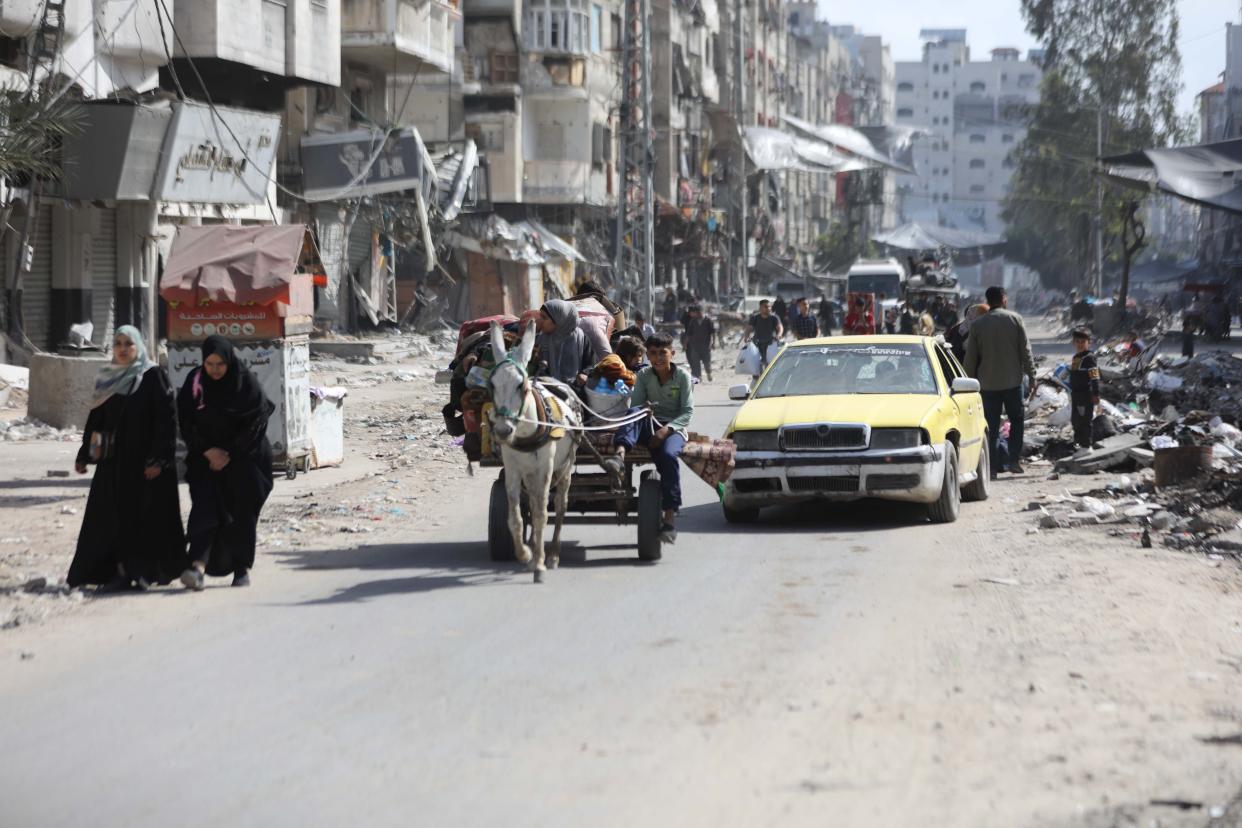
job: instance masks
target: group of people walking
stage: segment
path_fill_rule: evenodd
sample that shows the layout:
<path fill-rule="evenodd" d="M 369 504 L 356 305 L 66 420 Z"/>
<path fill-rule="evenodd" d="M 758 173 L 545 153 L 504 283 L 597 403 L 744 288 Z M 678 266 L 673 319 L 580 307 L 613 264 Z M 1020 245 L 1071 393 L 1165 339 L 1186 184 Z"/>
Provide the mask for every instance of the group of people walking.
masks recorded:
<path fill-rule="evenodd" d="M 108 590 L 143 589 L 180 580 L 188 589 L 203 590 L 206 576 L 233 576 L 233 586 L 247 586 L 254 561 L 259 514 L 273 486 L 271 447 L 265 434 L 274 406 L 265 396 L 256 377 L 239 361 L 229 340 L 212 335 L 201 345 L 202 365 L 194 369 L 175 396 L 166 372 L 152 359 L 137 328 L 122 325 L 114 337 L 111 363 L 100 370 L 75 467 L 79 475 L 96 466 L 76 549 L 67 578 L 68 586 L 98 585 Z M 178 490 L 176 450 L 178 430 L 186 447 L 185 472 L 192 503 L 188 522 L 183 529 Z"/>

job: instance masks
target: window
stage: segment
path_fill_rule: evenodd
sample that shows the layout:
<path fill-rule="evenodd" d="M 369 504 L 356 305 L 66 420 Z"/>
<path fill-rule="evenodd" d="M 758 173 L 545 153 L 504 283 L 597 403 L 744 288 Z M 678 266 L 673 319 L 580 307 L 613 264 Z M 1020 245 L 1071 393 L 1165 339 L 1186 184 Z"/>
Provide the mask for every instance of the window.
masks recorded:
<path fill-rule="evenodd" d="M 592 127 L 592 162 L 596 167 L 608 165 L 611 161 L 611 144 L 612 140 L 611 129 L 602 123 L 595 123 Z"/>
<path fill-rule="evenodd" d="M 898 84 L 897 89 L 898 92 L 914 92 L 914 85 L 909 82 L 902 82 Z"/>
<path fill-rule="evenodd" d="M 983 193 L 985 189 L 983 185 L 975 184 L 970 187 L 970 192 L 974 194 L 979 194 Z"/>
<path fill-rule="evenodd" d="M 623 34 L 621 19 L 619 15 L 615 14 L 610 15 L 611 48 L 618 57 L 620 56 L 623 44 L 622 42 Z"/>
<path fill-rule="evenodd" d="M 969 138 L 969 142 L 973 144 L 982 144 L 986 142 L 986 137 L 982 134 L 971 134 Z"/>
<path fill-rule="evenodd" d="M 977 158 L 970 161 L 969 166 L 972 169 L 981 169 L 985 168 L 985 160 Z"/>
<path fill-rule="evenodd" d="M 602 7 L 598 5 L 592 5 L 591 12 L 591 22 L 590 45 L 592 54 L 599 54 L 601 51 L 602 37 Z"/>
<path fill-rule="evenodd" d="M 986 92 L 986 84 L 979 81 L 975 81 L 970 84 L 970 92 L 975 93 L 982 93 Z"/>
<path fill-rule="evenodd" d="M 517 53 L 493 52 L 491 56 L 491 82 L 495 84 L 519 84 L 519 59 Z"/>
<path fill-rule="evenodd" d="M 954 359 L 945 351 L 943 347 L 938 344 L 935 347 L 935 353 L 942 373 L 947 384 L 951 386 L 954 380 L 964 375 L 958 368 Z"/>
<path fill-rule="evenodd" d="M 525 20 L 524 42 L 527 49 L 539 52 L 555 52 L 577 54 L 586 54 L 596 41 L 595 9 L 600 9 L 599 14 L 602 19 L 602 8 L 593 5 L 590 15 L 583 0 L 532 0 L 528 4 Z"/>
<path fill-rule="evenodd" d="M 1001 137 L 1001 141 L 1006 144 L 1013 143 L 1015 139 L 1013 134 L 1003 134 Z"/>
<path fill-rule="evenodd" d="M 933 74 L 939 74 L 940 69 L 939 68 L 939 64 L 934 64 L 932 68 Z"/>

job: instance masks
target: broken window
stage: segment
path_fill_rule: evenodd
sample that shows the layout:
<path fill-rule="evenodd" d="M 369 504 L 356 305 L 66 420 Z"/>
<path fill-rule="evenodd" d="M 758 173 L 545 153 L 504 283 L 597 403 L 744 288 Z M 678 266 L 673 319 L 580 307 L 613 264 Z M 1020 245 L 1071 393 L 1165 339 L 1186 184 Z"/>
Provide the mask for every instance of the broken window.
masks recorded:
<path fill-rule="evenodd" d="M 584 0 L 530 0 L 525 15 L 524 41 L 527 49 L 540 52 L 566 53 L 583 55 L 587 53 L 591 32 L 591 17 Z"/>

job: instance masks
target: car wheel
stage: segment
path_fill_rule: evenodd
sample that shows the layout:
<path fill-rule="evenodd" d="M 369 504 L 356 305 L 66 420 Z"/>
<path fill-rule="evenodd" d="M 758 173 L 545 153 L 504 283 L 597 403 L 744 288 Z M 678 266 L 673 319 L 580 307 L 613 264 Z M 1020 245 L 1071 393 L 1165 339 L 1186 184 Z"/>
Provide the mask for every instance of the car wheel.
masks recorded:
<path fill-rule="evenodd" d="M 987 501 L 989 494 L 988 490 L 990 478 L 990 457 L 988 443 L 985 436 L 980 453 L 976 479 L 962 489 L 961 499 L 966 502 L 976 502 Z"/>
<path fill-rule="evenodd" d="M 959 515 L 961 494 L 958 479 L 958 461 L 956 447 L 947 441 L 944 445 L 945 459 L 945 472 L 942 490 L 937 500 L 929 506 L 929 517 L 933 523 L 950 523 L 956 521 Z"/>

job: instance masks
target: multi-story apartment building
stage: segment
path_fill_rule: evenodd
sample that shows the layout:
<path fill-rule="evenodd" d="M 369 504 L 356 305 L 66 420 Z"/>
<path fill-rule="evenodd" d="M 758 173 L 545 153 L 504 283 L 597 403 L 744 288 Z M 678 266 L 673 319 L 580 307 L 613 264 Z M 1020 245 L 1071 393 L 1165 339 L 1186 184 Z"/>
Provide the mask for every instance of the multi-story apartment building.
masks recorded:
<path fill-rule="evenodd" d="M 714 141 L 709 112 L 720 105 L 720 86 L 715 71 L 720 25 L 716 0 L 652 0 L 650 26 L 651 70 L 655 168 L 654 191 L 659 203 L 656 213 L 656 284 L 678 284 L 711 296 L 719 279 L 718 251 L 708 227 L 712 217 L 713 192 L 708 157 Z"/>
<path fill-rule="evenodd" d="M 896 123 L 927 128 L 934 134 L 916 143 L 914 159 L 917 175 L 897 178 L 900 219 L 922 220 L 954 227 L 995 233 L 1003 230 L 1000 213 L 1011 175 L 1010 152 L 1023 139 L 1031 106 L 1037 103 L 1042 72 L 1038 52 L 1023 58 L 1017 49 L 994 49 L 988 61 L 972 61 L 964 30 L 930 30 L 922 32 L 925 42 L 921 61 L 896 63 Z"/>
<path fill-rule="evenodd" d="M 274 166 L 286 91 L 304 85 L 335 86 L 339 81 L 340 0 L 170 0 L 133 4 L 93 0 L 66 0 L 64 30 L 50 65 L 34 72 L 37 84 L 53 74 L 71 80 L 65 94 L 81 100 L 79 128 L 63 145 L 64 180 L 38 194 L 23 193 L 14 205 L 4 242 L 6 282 L 22 290 L 6 292 L 8 329 L 36 348 L 54 348 L 66 340 L 70 324 L 92 321 L 96 344 L 106 343 L 117 323 L 139 323 L 153 333 L 158 317 L 153 288 L 178 223 L 280 221 L 275 204 Z M 37 0 L 17 0 L 0 6 L 4 45 L 0 58 L 10 76 L 25 78 L 30 65 L 30 38 L 49 6 Z M 30 247 L 21 258 L 16 254 L 24 238 Z"/>

